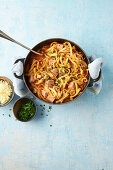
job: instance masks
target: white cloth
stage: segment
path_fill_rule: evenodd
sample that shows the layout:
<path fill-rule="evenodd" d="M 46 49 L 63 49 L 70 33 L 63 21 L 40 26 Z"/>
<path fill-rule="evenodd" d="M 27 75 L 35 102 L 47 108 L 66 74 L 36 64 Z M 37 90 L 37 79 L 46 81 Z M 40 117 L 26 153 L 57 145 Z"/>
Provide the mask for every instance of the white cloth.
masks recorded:
<path fill-rule="evenodd" d="M 13 66 L 12 70 L 13 76 L 13 80 L 14 90 L 17 95 L 21 97 L 23 97 L 27 95 L 28 94 L 28 90 L 24 83 L 23 79 L 19 79 L 15 77 L 14 73 L 16 73 L 16 75 L 21 76 L 23 73 L 23 63 L 20 61 L 19 60 L 16 64 L 15 61 L 18 59 L 22 59 L 20 57 L 18 58 L 13 58 Z"/>
<path fill-rule="evenodd" d="M 103 58 L 96 58 L 95 60 L 95 56 L 91 56 L 89 57 L 90 63 L 88 66 L 89 72 L 92 79 L 97 79 L 99 75 L 101 69 L 101 74 L 99 80 L 95 82 L 94 81 L 91 85 L 89 82 L 88 90 L 94 93 L 99 94 L 100 90 L 101 92 L 102 84 L 103 77 L 102 72 L 102 67 L 105 66 L 105 62 Z"/>
<path fill-rule="evenodd" d="M 88 65 L 89 72 L 91 77 L 94 79 L 98 78 L 100 70 L 105 64 L 105 62 L 103 58 L 96 58 L 95 60 Z"/>
<path fill-rule="evenodd" d="M 16 73 L 16 75 L 21 76 L 23 73 L 23 63 L 21 61 L 17 61 L 19 62 L 14 64 L 12 69 L 12 73 Z"/>

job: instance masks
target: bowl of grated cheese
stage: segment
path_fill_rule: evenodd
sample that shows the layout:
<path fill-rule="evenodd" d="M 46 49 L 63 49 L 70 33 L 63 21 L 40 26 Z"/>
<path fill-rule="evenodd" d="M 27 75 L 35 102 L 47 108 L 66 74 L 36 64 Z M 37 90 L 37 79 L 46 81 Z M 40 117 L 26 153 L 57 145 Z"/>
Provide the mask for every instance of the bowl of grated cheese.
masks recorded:
<path fill-rule="evenodd" d="M 0 106 L 4 106 L 11 102 L 12 98 L 13 100 L 14 94 L 14 89 L 12 81 L 6 77 L 2 76 L 0 76 Z"/>

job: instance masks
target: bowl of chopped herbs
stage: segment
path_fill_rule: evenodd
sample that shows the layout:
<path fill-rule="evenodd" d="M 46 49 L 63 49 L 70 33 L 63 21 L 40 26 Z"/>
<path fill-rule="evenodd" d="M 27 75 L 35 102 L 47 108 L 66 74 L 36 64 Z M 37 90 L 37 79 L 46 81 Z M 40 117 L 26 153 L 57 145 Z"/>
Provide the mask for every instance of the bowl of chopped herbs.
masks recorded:
<path fill-rule="evenodd" d="M 17 119 L 20 121 L 25 122 L 32 120 L 36 114 L 36 106 L 33 101 L 34 100 L 32 100 L 29 98 L 22 98 L 18 99 L 14 104 L 13 107 L 13 111 L 14 115 L 16 118 Z"/>

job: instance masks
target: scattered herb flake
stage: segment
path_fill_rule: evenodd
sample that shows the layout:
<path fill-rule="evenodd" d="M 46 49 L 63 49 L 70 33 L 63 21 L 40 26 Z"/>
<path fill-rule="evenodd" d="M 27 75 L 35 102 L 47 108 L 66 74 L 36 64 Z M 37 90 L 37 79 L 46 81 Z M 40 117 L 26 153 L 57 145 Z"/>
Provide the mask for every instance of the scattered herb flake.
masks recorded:
<path fill-rule="evenodd" d="M 60 80 L 58 80 L 58 83 L 60 83 Z"/>
<path fill-rule="evenodd" d="M 52 108 L 52 106 L 49 106 L 50 111 Z"/>
<path fill-rule="evenodd" d="M 52 127 L 52 125 L 49 126 Z"/>
<path fill-rule="evenodd" d="M 10 113 L 9 116 L 10 117 L 11 117 Z"/>

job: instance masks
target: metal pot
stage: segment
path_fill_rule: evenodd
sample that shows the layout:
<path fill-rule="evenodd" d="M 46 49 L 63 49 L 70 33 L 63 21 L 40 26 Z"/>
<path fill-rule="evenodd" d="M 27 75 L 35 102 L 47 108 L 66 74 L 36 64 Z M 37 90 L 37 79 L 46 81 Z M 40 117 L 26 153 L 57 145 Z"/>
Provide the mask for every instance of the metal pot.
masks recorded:
<path fill-rule="evenodd" d="M 89 62 L 90 64 L 88 57 L 85 53 L 84 50 L 75 43 L 69 40 L 60 38 L 55 38 L 51 39 L 48 39 L 43 41 L 39 43 L 34 47 L 33 46 L 32 50 L 37 51 L 44 46 L 49 44 L 55 41 L 55 42 L 62 43 L 66 42 L 66 41 L 70 42 L 72 46 L 75 46 L 77 50 L 83 54 L 84 59 L 88 66 Z M 42 99 L 40 99 L 36 96 L 35 95 L 29 88 L 28 86 L 28 82 L 26 77 L 25 74 L 25 69 L 30 60 L 31 55 L 32 57 L 32 52 L 29 52 L 27 56 L 25 57 L 27 58 L 24 58 L 16 60 L 17 63 L 19 60 L 23 62 L 24 65 L 23 74 L 24 75 L 18 76 L 15 74 L 14 74 L 16 78 L 23 79 L 25 84 L 28 89 L 32 94 L 34 96 L 40 100 Z M 85 88 L 82 92 L 81 94 L 74 98 L 75 99 L 79 97 L 80 95 L 84 93 L 84 92 L 87 88 L 87 86 L 90 86 L 95 82 L 99 80 L 101 73 L 100 71 L 99 77 L 97 79 L 93 79 L 90 77 L 90 73 L 88 76 L 88 80 L 87 84 Z M 48 103 L 50 102 L 45 102 Z M 70 102 L 69 100 L 68 102 Z"/>

